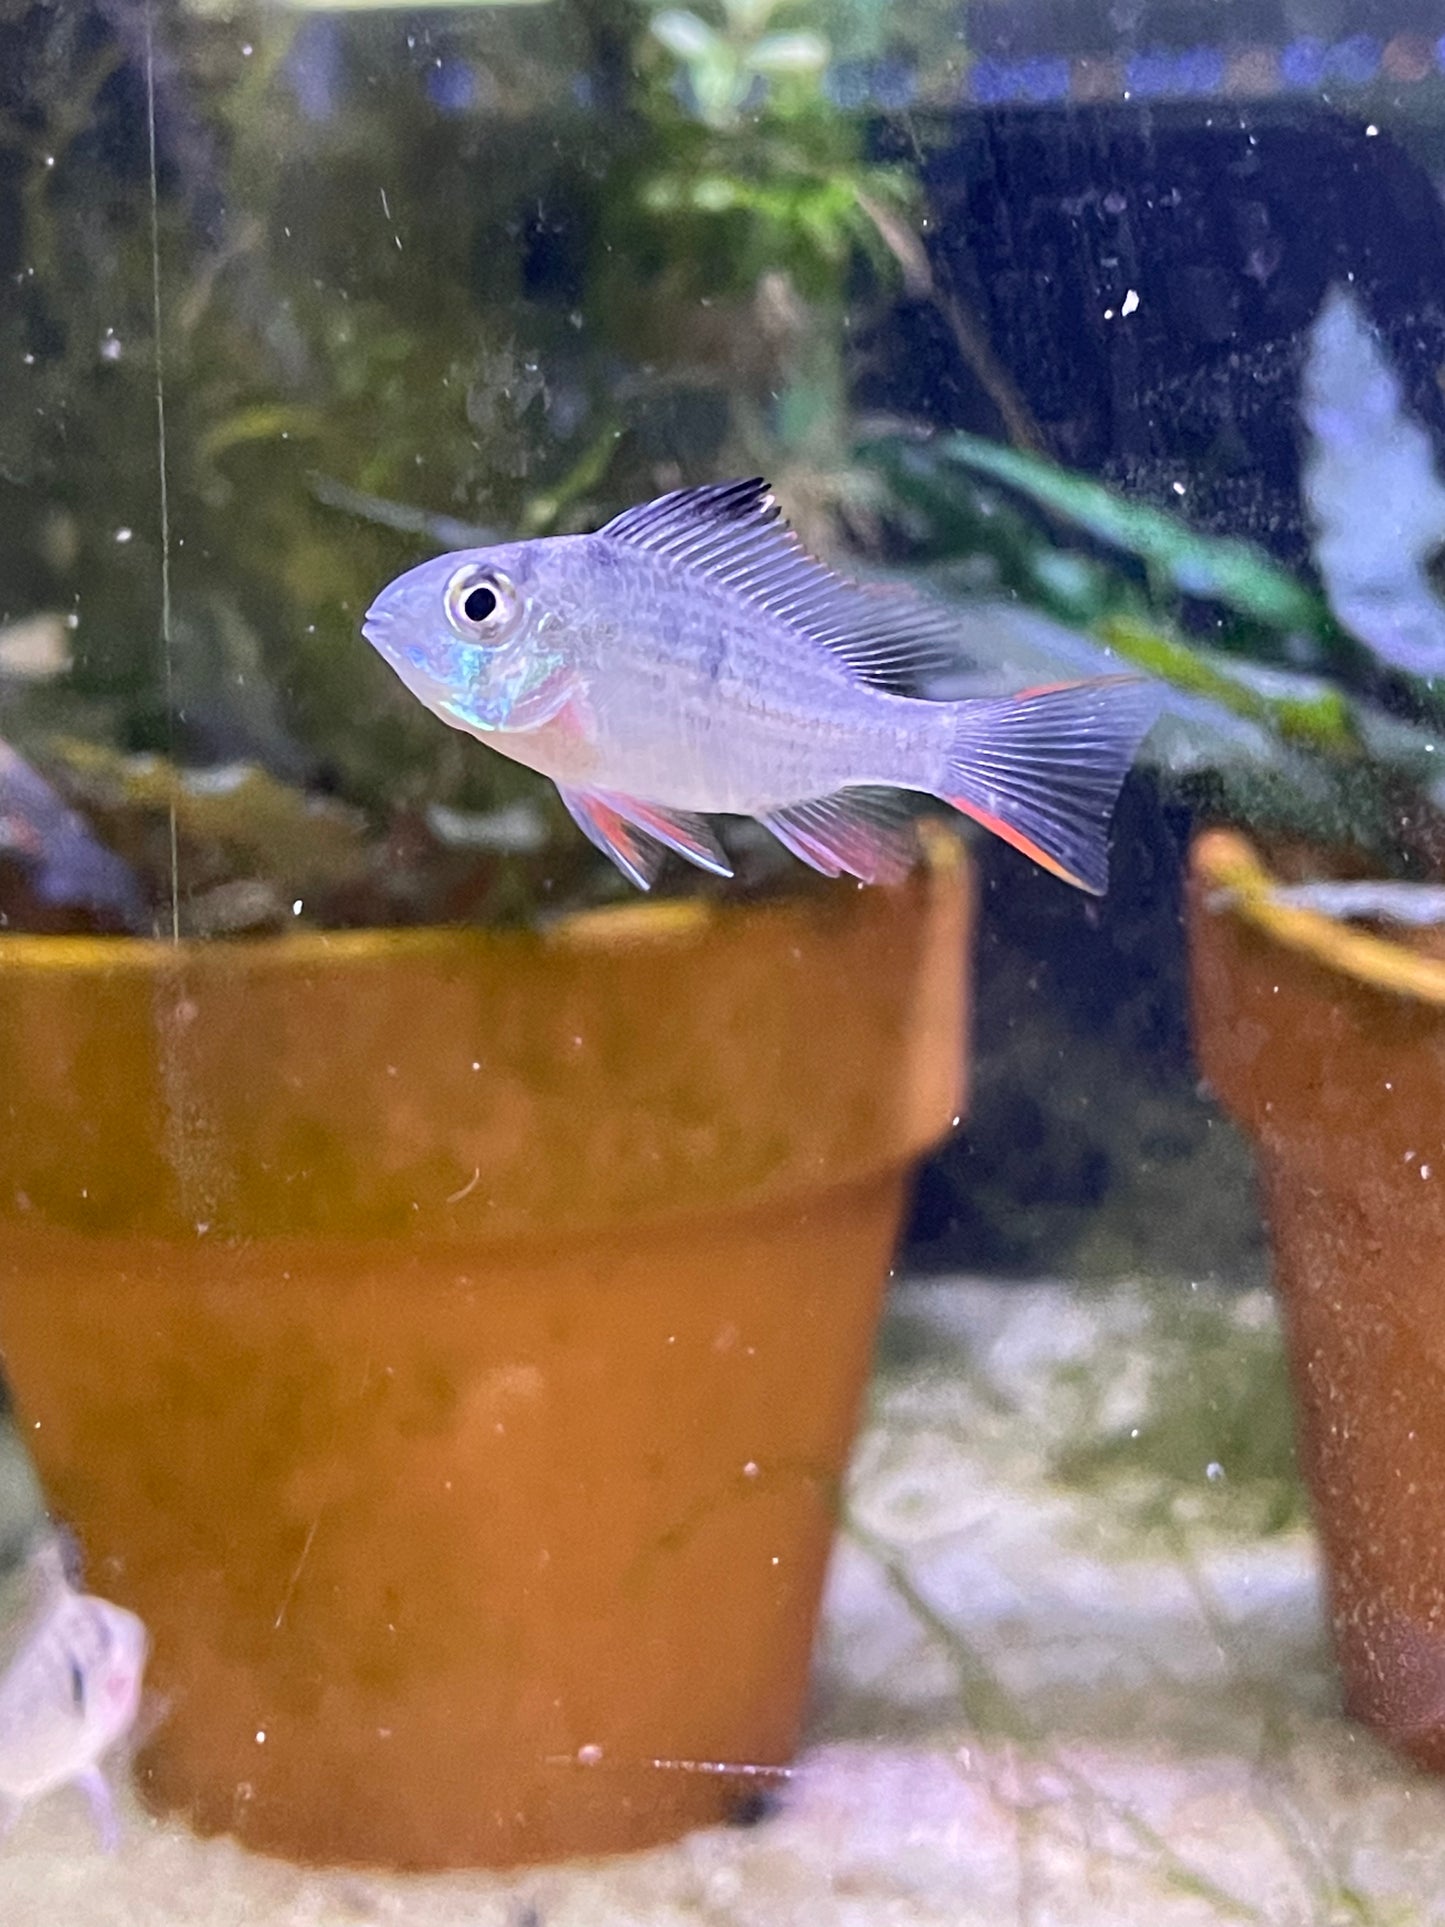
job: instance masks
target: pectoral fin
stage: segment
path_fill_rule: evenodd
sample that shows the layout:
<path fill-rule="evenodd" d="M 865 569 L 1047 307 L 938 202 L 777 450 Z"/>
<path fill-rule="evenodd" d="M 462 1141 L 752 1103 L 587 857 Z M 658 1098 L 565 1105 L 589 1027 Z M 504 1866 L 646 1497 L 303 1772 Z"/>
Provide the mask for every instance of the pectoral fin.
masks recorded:
<path fill-rule="evenodd" d="M 661 866 L 663 849 L 674 851 L 698 867 L 726 878 L 733 873 L 712 830 L 701 816 L 606 792 L 574 789 L 559 785 L 559 793 L 570 814 L 594 845 L 606 853 L 638 888 L 650 889 Z"/>

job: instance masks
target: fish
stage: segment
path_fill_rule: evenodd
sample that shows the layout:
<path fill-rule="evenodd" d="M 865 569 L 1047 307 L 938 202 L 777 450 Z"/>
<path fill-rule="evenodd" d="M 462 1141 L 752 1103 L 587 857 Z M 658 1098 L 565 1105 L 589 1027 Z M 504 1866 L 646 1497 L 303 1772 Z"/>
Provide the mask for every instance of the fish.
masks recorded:
<path fill-rule="evenodd" d="M 139 881 L 131 867 L 101 841 L 85 817 L 67 803 L 55 787 L 4 741 L 0 739 L 0 881 L 6 864 L 17 866 L 41 912 L 88 911 L 97 924 L 138 933 L 150 927 Z"/>
<path fill-rule="evenodd" d="M 927 673 L 956 665 L 958 645 L 946 610 L 906 591 L 856 586 L 807 553 L 763 477 L 673 491 L 622 512 L 595 533 L 534 538 L 445 553 L 396 576 L 367 609 L 361 632 L 412 693 L 442 720 L 552 780 L 576 825 L 640 889 L 652 887 L 668 850 L 723 878 L 733 874 L 709 817 L 752 816 L 813 870 L 875 884 L 898 881 L 917 861 L 908 794 L 937 798 L 982 824 L 1056 876 L 1095 895 L 1107 889 L 1109 823 L 1125 776 L 1160 707 L 1157 684 L 1128 674 L 945 702 L 910 692 Z"/>
<path fill-rule="evenodd" d="M 149 1641 L 141 1618 L 101 1597 L 80 1592 L 68 1580 L 53 1541 L 38 1554 L 29 1578 L 35 1594 L 31 1612 L 0 1667 L 0 1840 L 10 1832 L 26 1805 L 64 1786 L 77 1785 L 87 1797 L 102 1846 L 111 1851 L 118 1845 L 119 1831 L 113 1796 L 101 1762 L 129 1735 L 139 1713 Z"/>

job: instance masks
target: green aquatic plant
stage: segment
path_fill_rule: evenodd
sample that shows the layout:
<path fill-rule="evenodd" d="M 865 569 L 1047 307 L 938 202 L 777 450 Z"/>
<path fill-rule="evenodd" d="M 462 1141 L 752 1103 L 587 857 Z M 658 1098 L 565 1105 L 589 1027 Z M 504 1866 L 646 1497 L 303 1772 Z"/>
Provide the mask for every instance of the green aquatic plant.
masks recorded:
<path fill-rule="evenodd" d="M 721 0 L 722 24 L 713 26 L 689 8 L 659 7 L 650 21 L 651 34 L 675 56 L 688 82 L 699 120 L 716 132 L 736 129 L 755 90 L 793 79 L 808 81 L 821 74 L 828 62 L 829 44 L 820 34 L 806 30 L 770 30 L 771 17 L 778 11 L 778 0 Z"/>
<path fill-rule="evenodd" d="M 708 0 L 706 11 L 667 6 L 652 10 L 638 54 L 637 106 L 644 137 L 617 178 L 604 225 L 607 259 L 594 295 L 613 335 L 634 332 L 654 357 L 660 383 L 710 400 L 721 416 L 716 456 L 723 468 L 761 468 L 786 490 L 808 535 L 824 545 L 845 525 L 864 524 L 877 485 L 852 457 L 849 342 L 858 313 L 928 266 L 916 233 L 922 203 L 911 171 L 868 159 L 861 119 L 839 107 L 824 85 L 832 50 L 816 11 L 785 0 Z"/>
<path fill-rule="evenodd" d="M 642 205 L 665 216 L 685 210 L 700 218 L 698 267 L 718 286 L 748 293 L 766 273 L 787 273 L 805 298 L 835 303 L 847 294 L 846 276 L 856 256 L 887 267 L 899 238 L 890 223 L 917 211 L 916 186 L 902 169 L 865 160 L 861 126 L 835 106 L 823 86 L 831 49 L 824 35 L 804 28 L 777 30 L 778 0 L 722 0 L 723 24 L 711 26 L 697 13 L 669 6 L 652 14 L 649 33 L 674 64 L 648 98 L 663 153 L 641 182 Z"/>

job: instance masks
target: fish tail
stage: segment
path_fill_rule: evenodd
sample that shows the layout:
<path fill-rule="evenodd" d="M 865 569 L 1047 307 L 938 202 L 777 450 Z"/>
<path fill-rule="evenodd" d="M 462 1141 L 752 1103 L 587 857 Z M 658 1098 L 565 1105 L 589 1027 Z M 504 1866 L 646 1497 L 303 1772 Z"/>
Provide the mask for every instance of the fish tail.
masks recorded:
<path fill-rule="evenodd" d="M 1108 831 L 1116 800 L 1137 749 L 1158 715 L 1162 696 L 1156 684 L 1133 677 L 1111 677 L 1031 689 L 1006 698 L 960 701 L 944 777 L 935 794 L 1019 849 L 1051 873 L 1090 893 L 1104 894 L 1108 878 Z"/>

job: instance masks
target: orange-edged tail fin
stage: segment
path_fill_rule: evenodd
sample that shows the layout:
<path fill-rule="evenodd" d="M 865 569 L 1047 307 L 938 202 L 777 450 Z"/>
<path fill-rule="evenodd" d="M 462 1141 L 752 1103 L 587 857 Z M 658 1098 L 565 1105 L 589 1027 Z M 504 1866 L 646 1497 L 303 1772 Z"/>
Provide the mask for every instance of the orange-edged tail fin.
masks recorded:
<path fill-rule="evenodd" d="M 946 777 L 938 795 L 1064 880 L 1093 894 L 1104 894 L 1108 878 L 1108 828 L 1120 789 L 1139 745 L 1158 715 L 1163 695 L 1157 685 L 1135 677 L 1114 677 L 1047 687 L 1004 698 L 960 702 Z"/>

